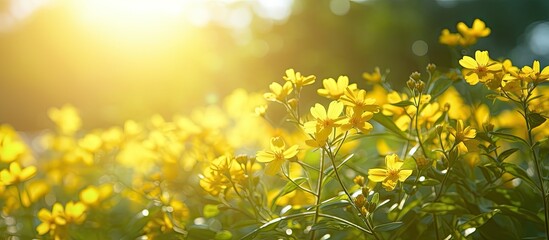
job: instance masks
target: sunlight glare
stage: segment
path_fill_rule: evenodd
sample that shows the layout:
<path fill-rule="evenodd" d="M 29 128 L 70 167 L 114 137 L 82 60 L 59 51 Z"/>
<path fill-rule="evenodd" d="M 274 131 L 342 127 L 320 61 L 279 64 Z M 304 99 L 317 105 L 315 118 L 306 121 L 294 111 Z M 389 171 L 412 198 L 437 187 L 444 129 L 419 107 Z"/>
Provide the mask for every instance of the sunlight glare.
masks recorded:
<path fill-rule="evenodd" d="M 185 5 L 185 1 L 177 0 L 78 0 L 75 4 L 77 14 L 85 23 L 101 30 L 108 31 L 107 34 L 119 33 L 124 34 L 141 34 L 145 35 L 158 33 L 168 30 L 165 28 L 172 28 L 176 24 L 180 23 L 184 15 Z"/>

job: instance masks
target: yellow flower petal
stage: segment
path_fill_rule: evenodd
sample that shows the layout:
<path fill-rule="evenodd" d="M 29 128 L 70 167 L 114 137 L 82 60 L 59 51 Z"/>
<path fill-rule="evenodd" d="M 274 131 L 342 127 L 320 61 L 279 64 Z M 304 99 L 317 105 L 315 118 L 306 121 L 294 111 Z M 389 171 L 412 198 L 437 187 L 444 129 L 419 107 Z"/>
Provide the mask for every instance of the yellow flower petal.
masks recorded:
<path fill-rule="evenodd" d="M 299 146 L 298 145 L 294 145 L 292 146 L 285 151 L 284 152 L 283 154 L 285 159 L 288 159 L 294 157 L 296 154 L 297 156 Z"/>
<path fill-rule="evenodd" d="M 476 85 L 479 81 L 478 75 L 476 73 L 472 73 L 466 76 L 465 77 L 466 82 L 470 84 L 471 85 Z"/>
<path fill-rule="evenodd" d="M 313 108 L 312 106 L 310 111 L 314 118 L 316 119 L 320 119 L 322 120 L 326 119 L 327 115 L 326 110 L 321 104 L 316 103 L 314 107 Z"/>
<path fill-rule="evenodd" d="M 539 61 L 535 60 L 533 63 L 533 70 L 534 72 L 539 73 L 540 71 L 540 65 Z"/>
<path fill-rule="evenodd" d="M 477 62 L 472 58 L 468 56 L 464 56 L 460 61 L 459 59 L 459 64 L 463 67 L 469 69 L 476 69 L 478 66 Z"/>
<path fill-rule="evenodd" d="M 373 168 L 375 169 L 369 169 L 368 174 L 368 178 L 370 181 L 377 182 L 381 182 L 385 180 L 387 176 L 387 170 L 383 169 Z"/>
<path fill-rule="evenodd" d="M 265 173 L 268 175 L 272 176 L 274 175 L 279 171 L 281 167 L 284 162 L 283 158 L 282 160 L 277 160 L 273 161 L 266 165 L 265 169 Z"/>
<path fill-rule="evenodd" d="M 275 151 L 283 151 L 281 150 L 285 149 L 285 144 L 283 140 L 279 137 L 273 137 L 271 140 L 271 150 Z"/>
<path fill-rule="evenodd" d="M 387 168 L 391 170 L 394 169 L 399 169 L 401 165 L 401 163 L 399 166 L 398 162 L 400 162 L 398 156 L 395 154 L 390 154 L 385 157 L 385 161 Z"/>
<path fill-rule="evenodd" d="M 403 182 L 412 174 L 413 170 L 400 170 L 398 176 L 399 181 Z"/>
<path fill-rule="evenodd" d="M 49 223 L 45 223 L 45 222 L 38 225 L 36 229 L 39 235 L 43 235 L 50 231 Z"/>
<path fill-rule="evenodd" d="M 52 216 L 49 210 L 42 208 L 44 209 L 41 209 L 38 213 L 38 218 L 42 221 L 44 222 L 49 220 L 51 217 Z"/>
<path fill-rule="evenodd" d="M 256 160 L 259 162 L 270 162 L 274 160 L 274 154 L 270 152 L 262 151 L 258 151 L 256 154 Z"/>
<path fill-rule="evenodd" d="M 479 66 L 486 66 L 488 64 L 489 60 L 489 58 L 488 51 L 481 51 L 477 50 L 475 53 L 475 57 L 477 62 Z"/>
<path fill-rule="evenodd" d="M 30 166 L 22 170 L 19 176 L 19 179 L 22 181 L 26 180 L 32 177 L 36 174 L 37 170 L 38 169 L 34 166 Z"/>
<path fill-rule="evenodd" d="M 344 106 L 342 103 L 335 101 L 333 101 L 329 104 L 327 116 L 330 119 L 337 119 L 341 114 L 343 110 Z"/>

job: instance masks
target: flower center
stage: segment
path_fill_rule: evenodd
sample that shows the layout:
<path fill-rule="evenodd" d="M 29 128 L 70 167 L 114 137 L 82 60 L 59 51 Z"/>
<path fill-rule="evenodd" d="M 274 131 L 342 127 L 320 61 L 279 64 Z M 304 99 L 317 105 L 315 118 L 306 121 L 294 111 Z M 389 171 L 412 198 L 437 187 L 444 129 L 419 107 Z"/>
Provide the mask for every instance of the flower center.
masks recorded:
<path fill-rule="evenodd" d="M 397 169 L 389 169 L 387 172 L 388 178 L 398 178 L 399 172 L 399 170 Z"/>

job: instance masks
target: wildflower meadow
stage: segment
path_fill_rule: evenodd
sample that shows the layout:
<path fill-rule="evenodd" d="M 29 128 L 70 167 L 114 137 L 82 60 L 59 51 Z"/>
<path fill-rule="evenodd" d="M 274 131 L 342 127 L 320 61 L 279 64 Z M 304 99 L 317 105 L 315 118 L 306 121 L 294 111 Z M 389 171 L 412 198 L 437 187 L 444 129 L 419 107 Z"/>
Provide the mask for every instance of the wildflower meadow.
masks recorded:
<path fill-rule="evenodd" d="M 313 73 L 290 67 L 273 79 L 258 78 L 263 87 L 259 92 L 242 87 L 232 90 L 215 104 L 206 104 L 192 109 L 187 113 L 170 116 L 155 114 L 143 121 L 127 119 L 121 124 L 107 127 L 85 128 L 86 114 L 70 103 L 51 107 L 47 112 L 39 113 L 49 118 L 50 128 L 37 134 L 27 134 L 6 123 L 0 124 L 0 239 L 377 239 L 549 239 L 548 161 L 549 157 L 549 63 L 532 59 L 528 65 L 515 65 L 512 58 L 492 58 L 492 48 L 477 48 L 477 43 L 494 33 L 482 19 L 465 20 L 440 30 L 439 44 L 452 54 L 452 65 L 444 66 L 436 62 L 425 64 L 406 79 L 393 79 L 389 68 L 362 69 L 362 79 L 338 74 L 322 80 Z"/>

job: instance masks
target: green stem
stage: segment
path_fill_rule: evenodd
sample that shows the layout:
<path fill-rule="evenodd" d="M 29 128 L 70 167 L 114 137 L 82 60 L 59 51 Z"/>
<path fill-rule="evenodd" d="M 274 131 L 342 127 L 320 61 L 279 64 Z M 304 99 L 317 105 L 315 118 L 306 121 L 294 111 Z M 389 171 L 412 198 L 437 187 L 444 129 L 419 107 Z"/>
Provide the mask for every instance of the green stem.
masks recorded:
<path fill-rule="evenodd" d="M 524 112 L 524 118 L 527 126 L 528 142 L 530 149 L 532 153 L 535 167 L 537 173 L 538 179 L 540 186 L 544 209 L 545 227 L 546 238 L 549 239 L 549 217 L 547 211 L 547 201 L 545 188 L 543 180 L 543 176 L 538 158 L 536 152 L 534 148 L 534 144 L 532 132 L 532 128 L 530 124 L 530 118 L 528 114 L 529 110 L 528 108 L 527 101 L 531 95 L 532 88 L 528 93 L 525 99 L 522 103 L 522 107 Z"/>
<path fill-rule="evenodd" d="M 433 216 L 435 227 L 436 239 L 438 240 L 440 239 L 439 232 L 439 227 L 437 215 L 434 213 L 432 214 Z"/>
<path fill-rule="evenodd" d="M 297 189 L 298 187 L 299 189 L 311 194 L 317 196 L 317 193 L 316 193 L 311 190 L 304 187 L 303 187 L 292 179 L 290 177 L 286 172 L 282 171 L 282 172 L 286 179 L 287 179 L 295 185 L 296 185 Z"/>
<path fill-rule="evenodd" d="M 436 193 L 435 200 L 432 202 L 436 202 L 439 199 L 443 192 L 444 187 L 448 179 L 452 168 L 454 164 L 457 160 L 458 159 L 451 159 L 453 160 L 448 159 L 449 163 L 449 166 L 441 184 L 439 191 L 439 192 Z M 452 151 L 454 148 L 451 149 L 451 150 Z"/>
<path fill-rule="evenodd" d="M 420 92 L 418 97 L 417 102 L 415 118 L 416 119 L 415 124 L 415 128 L 417 136 L 417 139 L 420 146 L 425 157 L 427 157 L 426 150 L 422 143 L 421 136 L 418 124 L 419 120 L 421 97 L 422 97 L 422 93 Z"/>
<path fill-rule="evenodd" d="M 339 175 L 337 166 L 335 162 L 335 156 L 328 148 L 324 147 L 323 146 L 323 150 L 327 153 L 333 167 L 336 178 L 336 179 L 342 188 L 344 192 L 347 196 L 349 200 L 351 205 L 356 209 L 358 213 L 361 213 L 360 209 L 354 204 L 352 203 L 353 199 L 352 196 L 347 189 Z M 371 232 L 375 239 L 380 239 L 377 235 L 373 229 L 373 227 L 368 220 L 364 216 L 363 220 L 367 227 Z"/>
<path fill-rule="evenodd" d="M 313 220 L 313 226 L 317 224 L 320 211 L 321 194 L 323 181 L 324 165 L 325 158 L 324 155 L 324 150 L 321 151 L 321 156 L 319 166 L 320 171 L 319 172 L 317 187 L 316 199 L 315 208 L 315 214 Z M 315 239 L 315 235 L 316 231 L 312 229 L 311 234 L 311 240 Z"/>
<path fill-rule="evenodd" d="M 22 232 L 21 236 L 28 237 L 33 236 L 31 235 L 24 236 L 28 233 L 34 232 L 33 225 L 33 216 L 29 213 L 29 208 L 24 205 L 23 200 L 23 196 L 24 186 L 22 182 L 17 184 L 17 189 L 21 207 L 23 210 L 23 218 L 25 221 L 23 224 Z M 31 200 L 27 193 L 27 196 L 29 201 Z"/>

